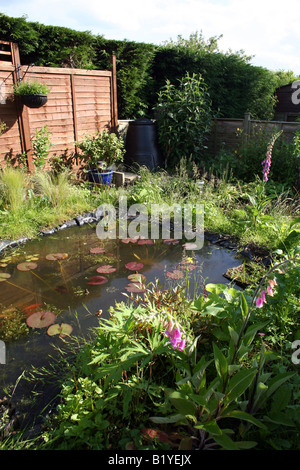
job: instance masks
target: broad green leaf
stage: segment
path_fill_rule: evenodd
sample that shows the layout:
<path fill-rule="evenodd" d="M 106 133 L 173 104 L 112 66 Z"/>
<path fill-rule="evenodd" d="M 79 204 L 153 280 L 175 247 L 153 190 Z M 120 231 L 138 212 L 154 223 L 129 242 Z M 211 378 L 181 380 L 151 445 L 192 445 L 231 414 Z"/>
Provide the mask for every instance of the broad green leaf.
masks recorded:
<path fill-rule="evenodd" d="M 215 419 L 208 422 L 201 424 L 196 424 L 194 427 L 198 429 L 200 429 L 207 432 L 212 435 L 217 435 L 221 436 L 222 435 L 222 431 L 219 427 Z"/>
<path fill-rule="evenodd" d="M 234 344 L 235 345 L 236 345 L 238 341 L 239 335 L 229 324 L 228 327 L 228 328 L 230 336 Z"/>
<path fill-rule="evenodd" d="M 222 380 L 225 380 L 226 376 L 227 376 L 228 366 L 226 358 L 224 355 L 215 343 L 213 343 L 213 347 L 215 364 L 216 369 L 219 376 Z"/>
<path fill-rule="evenodd" d="M 260 428 L 266 429 L 266 426 L 261 422 L 253 416 L 251 414 L 238 410 L 234 410 L 223 413 L 221 417 L 224 418 L 234 418 L 245 421 L 249 422 Z"/>
<path fill-rule="evenodd" d="M 248 310 L 249 310 L 247 302 L 243 293 L 241 293 L 241 309 L 243 317 L 246 318 L 247 314 L 248 314 Z"/>
<path fill-rule="evenodd" d="M 227 405 L 231 400 L 232 401 L 241 396 L 250 385 L 256 374 L 258 370 L 254 369 L 242 369 L 235 374 L 230 380 L 227 387 L 228 391 L 224 401 Z"/>
<path fill-rule="evenodd" d="M 270 414 L 268 416 L 264 416 L 264 420 L 267 422 L 269 422 L 277 424 L 286 426 L 295 427 L 295 423 L 292 420 L 290 416 L 281 412 L 278 412 Z"/>
<path fill-rule="evenodd" d="M 223 434 L 219 436 L 215 435 L 213 437 L 216 442 L 223 448 L 227 450 L 239 450 L 238 444 L 234 442 L 230 437 L 225 434 Z"/>
<path fill-rule="evenodd" d="M 181 414 L 185 416 L 190 415 L 194 416 L 196 413 L 197 408 L 196 407 L 186 395 L 176 391 L 173 391 L 168 397 L 168 398 L 173 405 L 177 410 Z"/>
<path fill-rule="evenodd" d="M 157 423 L 163 424 L 176 423 L 181 421 L 185 421 L 185 417 L 181 414 L 177 414 L 167 417 L 151 417 L 149 418 L 152 422 Z"/>

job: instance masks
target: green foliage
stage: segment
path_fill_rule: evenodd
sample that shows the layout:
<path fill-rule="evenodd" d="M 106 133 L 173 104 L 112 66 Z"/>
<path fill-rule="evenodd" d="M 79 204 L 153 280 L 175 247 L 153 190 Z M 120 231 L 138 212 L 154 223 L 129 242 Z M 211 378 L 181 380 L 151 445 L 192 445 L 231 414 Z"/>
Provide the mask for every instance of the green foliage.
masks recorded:
<path fill-rule="evenodd" d="M 37 94 L 46 95 L 50 92 L 50 88 L 45 84 L 39 83 L 41 82 L 34 81 L 28 82 L 30 81 L 21 81 L 14 85 L 13 89 L 15 95 L 28 95 Z"/>
<path fill-rule="evenodd" d="M 107 166 L 109 166 L 123 161 L 124 154 L 125 152 L 123 139 L 105 129 L 93 136 L 86 136 L 82 142 L 75 144 L 84 153 L 78 154 L 78 157 L 87 164 L 90 169 L 94 169 L 97 168 L 100 161 L 105 162 Z"/>
<path fill-rule="evenodd" d="M 258 292 L 279 267 L 289 266 L 293 260 L 288 258 L 273 267 L 264 277 L 255 292 L 243 292 L 221 284 L 206 284 L 206 293 L 185 307 L 185 317 L 181 316 L 182 301 L 173 309 L 174 293 L 155 290 L 147 292 L 146 301 L 135 307 L 131 304 L 118 304 L 110 310 L 111 318 L 100 323 L 95 340 L 84 347 L 62 388 L 60 405 L 44 436 L 46 448 L 65 449 L 126 449 L 170 448 L 172 435 L 177 435 L 178 443 L 172 443 L 178 450 L 226 449 L 230 450 L 249 449 L 256 446 L 260 449 L 285 446 L 279 439 L 282 434 L 297 448 L 297 431 L 300 425 L 299 409 L 296 405 L 297 387 L 291 383 L 297 374 L 290 361 L 291 353 L 287 349 L 284 368 L 277 359 L 278 345 L 269 346 L 274 322 L 274 317 L 261 318 L 255 305 Z M 170 319 L 180 325 L 184 317 L 187 343 L 184 352 L 171 348 L 164 331 Z M 279 290 L 274 297 L 274 305 L 289 307 L 288 294 L 283 300 Z M 157 439 L 149 442 L 145 437 L 144 429 L 152 432 Z M 262 340 L 259 334 L 267 331 L 271 334 Z M 155 428 L 148 427 L 151 421 Z M 163 435 L 164 445 L 159 439 Z"/>
<path fill-rule="evenodd" d="M 201 74 L 207 86 L 212 102 L 212 109 L 221 116 L 239 118 L 248 110 L 255 118 L 268 119 L 272 118 L 275 101 L 274 92 L 278 86 L 288 83 L 292 77 L 292 72 L 285 74 L 281 72 L 274 73 L 264 68 L 252 66 L 249 62 L 250 58 L 242 51 L 221 53 L 217 44 L 221 36 L 212 37 L 206 41 L 201 33 L 192 33 L 188 39 L 178 36 L 177 41 L 171 41 L 161 46 L 127 41 L 106 40 L 101 36 L 96 36 L 87 31 L 81 32 L 62 27 L 48 26 L 33 22 L 27 22 L 26 17 L 12 18 L 0 13 L 0 23 L 2 39 L 19 43 L 22 64 L 32 64 L 46 66 L 106 69 L 110 68 L 110 56 L 115 53 L 117 61 L 118 113 L 120 119 L 133 119 L 147 114 L 152 115 L 152 110 L 157 102 L 157 94 L 168 80 L 173 84 L 187 74 Z"/>
<path fill-rule="evenodd" d="M 97 67 L 104 70 L 110 68 L 110 58 L 112 54 L 116 55 L 117 80 L 118 98 L 118 111 L 120 119 L 134 119 L 151 113 L 151 109 L 149 106 L 149 100 L 153 93 L 153 77 L 151 71 L 156 49 L 155 45 L 134 42 L 125 40 L 124 41 L 108 40 L 98 36 L 95 45 L 96 54 L 95 63 Z"/>
<path fill-rule="evenodd" d="M 262 161 L 265 160 L 268 145 L 271 140 L 276 134 L 279 129 L 267 130 L 262 126 L 256 125 L 250 135 L 245 135 L 243 131 L 239 129 L 237 130 L 238 142 L 235 150 L 233 151 L 226 149 L 222 150 L 214 157 L 207 160 L 203 160 L 203 164 L 207 167 L 211 167 L 218 175 L 227 165 L 231 172 L 231 176 L 246 182 L 254 181 L 257 176 L 262 177 L 263 171 Z M 276 142 L 272 151 L 272 161 L 268 178 L 274 182 L 284 184 L 286 188 L 294 186 L 297 180 L 299 172 L 299 162 L 297 146 L 297 133 L 291 142 L 284 140 L 281 136 Z"/>
<path fill-rule="evenodd" d="M 19 211 L 24 207 L 27 191 L 27 177 L 26 173 L 21 170 L 12 168 L 11 166 L 7 166 L 2 169 L 0 173 L 0 200 L 1 208 L 5 209 L 9 211 L 16 216 Z"/>
<path fill-rule="evenodd" d="M 7 125 L 4 121 L 0 121 L 0 135 L 2 135 L 7 129 Z"/>
<path fill-rule="evenodd" d="M 34 158 L 33 158 L 35 166 L 38 168 L 40 168 L 44 166 L 48 158 L 49 151 L 52 145 L 50 138 L 51 133 L 46 125 L 40 129 L 36 129 L 34 135 L 31 139 L 32 143 L 32 147 Z"/>
<path fill-rule="evenodd" d="M 200 75 L 195 75 L 191 76 L 188 74 L 181 79 L 177 87 L 168 81 L 158 94 L 158 103 L 155 109 L 157 117 L 158 135 L 159 142 L 164 153 L 166 166 L 171 167 L 176 167 L 182 158 L 186 157 L 196 161 L 201 157 L 199 156 L 205 147 L 207 135 L 210 130 L 212 115 L 210 105 L 210 100 L 204 80 Z"/>

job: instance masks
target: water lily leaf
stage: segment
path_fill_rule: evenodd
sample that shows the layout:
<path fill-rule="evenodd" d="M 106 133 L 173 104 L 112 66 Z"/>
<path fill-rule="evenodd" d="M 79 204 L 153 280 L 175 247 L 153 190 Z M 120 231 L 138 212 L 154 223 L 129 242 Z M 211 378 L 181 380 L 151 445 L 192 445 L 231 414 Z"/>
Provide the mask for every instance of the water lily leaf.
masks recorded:
<path fill-rule="evenodd" d="M 172 272 L 168 272 L 166 273 L 169 278 L 174 279 L 181 279 L 183 276 L 183 272 L 179 270 L 173 270 Z"/>
<path fill-rule="evenodd" d="M 49 336 L 53 336 L 58 335 L 61 337 L 69 336 L 72 332 L 73 331 L 73 327 L 69 324 L 63 323 L 59 324 L 54 324 L 49 327 L 47 331 L 47 333 Z"/>
<path fill-rule="evenodd" d="M 179 240 L 175 239 L 164 239 L 163 242 L 168 245 L 175 245 L 179 243 Z"/>
<path fill-rule="evenodd" d="M 29 271 L 37 268 L 37 264 L 33 262 L 24 262 L 17 265 L 17 269 L 20 271 Z"/>
<path fill-rule="evenodd" d="M 130 262 L 125 265 L 126 268 L 133 271 L 137 271 L 143 268 L 145 266 L 141 263 L 135 262 Z"/>
<path fill-rule="evenodd" d="M 92 276 L 88 282 L 87 283 L 87 284 L 92 285 L 100 285 L 105 283 L 109 280 L 106 277 L 102 276 L 98 275 L 100 276 L 95 275 L 97 276 Z"/>
<path fill-rule="evenodd" d="M 195 243 L 191 243 L 189 242 L 182 245 L 186 250 L 193 250 L 198 249 L 198 245 Z"/>
<path fill-rule="evenodd" d="M 94 254 L 98 254 L 106 252 L 104 251 L 106 250 L 102 247 L 95 247 L 90 249 L 90 253 Z"/>
<path fill-rule="evenodd" d="M 127 278 L 133 282 L 138 282 L 142 283 L 146 281 L 146 276 L 142 274 L 138 273 L 134 273 L 136 274 L 130 274 Z"/>
<path fill-rule="evenodd" d="M 116 268 L 111 265 L 103 265 L 105 266 L 101 266 L 96 269 L 97 272 L 100 273 L 111 273 L 116 271 Z"/>
<path fill-rule="evenodd" d="M 145 292 L 146 289 L 144 284 L 138 282 L 134 283 L 129 283 L 127 287 L 124 288 L 129 292 L 136 293 L 140 293 Z"/>
<path fill-rule="evenodd" d="M 37 311 L 39 312 L 32 313 L 26 320 L 27 325 L 32 328 L 43 328 L 48 326 L 55 322 L 56 316 L 53 312 L 45 311 Z"/>
<path fill-rule="evenodd" d="M 142 239 L 138 241 L 138 245 L 152 245 L 154 244 L 153 240 L 149 239 Z"/>
<path fill-rule="evenodd" d="M 121 242 L 126 244 L 131 243 L 135 243 L 139 240 L 136 238 L 123 238 L 125 239 L 121 239 Z"/>
<path fill-rule="evenodd" d="M 0 273 L 0 282 L 6 281 L 7 279 L 11 277 L 12 276 L 8 273 Z"/>
<path fill-rule="evenodd" d="M 65 259 L 69 256 L 68 255 L 67 253 L 52 253 L 47 255 L 46 254 L 46 259 L 49 260 L 58 260 Z"/>

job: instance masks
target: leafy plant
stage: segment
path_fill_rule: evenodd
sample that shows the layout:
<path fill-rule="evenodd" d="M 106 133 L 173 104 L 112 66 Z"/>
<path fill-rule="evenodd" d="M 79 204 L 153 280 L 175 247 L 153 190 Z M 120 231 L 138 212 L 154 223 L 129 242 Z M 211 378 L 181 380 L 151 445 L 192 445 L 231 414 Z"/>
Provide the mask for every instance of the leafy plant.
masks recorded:
<path fill-rule="evenodd" d="M 21 81 L 16 84 L 15 84 L 13 88 L 14 94 L 18 96 L 23 95 L 33 95 L 35 94 L 48 95 L 50 91 L 50 87 L 45 84 L 41 83 L 37 81 Z"/>
<path fill-rule="evenodd" d="M 86 136 L 82 142 L 75 144 L 83 152 L 78 155 L 79 159 L 87 164 L 90 169 L 94 169 L 98 168 L 99 162 L 105 162 L 107 166 L 110 166 L 123 161 L 124 154 L 125 152 L 123 139 L 105 129 L 93 136 Z"/>
<path fill-rule="evenodd" d="M 26 199 L 27 191 L 27 177 L 25 172 L 21 170 L 13 168 L 12 166 L 4 167 L 0 173 L 0 196 L 2 199 L 2 203 L 6 209 L 8 209 L 15 215 L 24 205 Z"/>
<path fill-rule="evenodd" d="M 212 116 L 211 104 L 206 85 L 201 75 L 192 75 L 187 74 L 179 82 L 178 88 L 167 80 L 166 85 L 162 88 L 158 94 L 158 102 L 155 109 L 157 115 L 158 135 L 160 144 L 164 153 L 166 166 L 173 167 L 177 166 L 183 157 L 191 158 L 195 161 L 199 160 L 201 153 L 205 148 L 207 135 L 210 129 Z"/>
<path fill-rule="evenodd" d="M 51 133 L 46 125 L 40 129 L 36 129 L 34 135 L 31 139 L 32 143 L 32 147 L 34 158 L 34 163 L 37 168 L 41 168 L 45 165 L 48 158 L 49 151 L 52 145 L 50 138 Z"/>

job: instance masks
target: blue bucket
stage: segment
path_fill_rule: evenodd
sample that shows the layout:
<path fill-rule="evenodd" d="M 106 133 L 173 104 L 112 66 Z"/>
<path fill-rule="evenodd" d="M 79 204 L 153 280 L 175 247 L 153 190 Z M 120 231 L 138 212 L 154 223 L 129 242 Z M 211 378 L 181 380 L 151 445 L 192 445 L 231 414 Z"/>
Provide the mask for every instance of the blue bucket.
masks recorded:
<path fill-rule="evenodd" d="M 103 184 L 108 185 L 112 184 L 111 183 L 113 172 L 114 171 L 100 172 L 96 170 L 92 170 L 88 172 L 89 180 L 91 182 Z"/>

